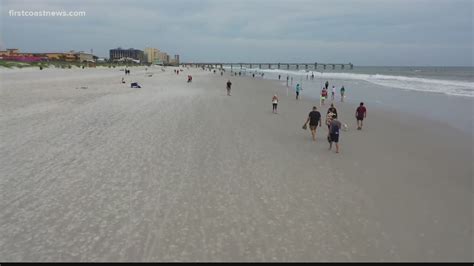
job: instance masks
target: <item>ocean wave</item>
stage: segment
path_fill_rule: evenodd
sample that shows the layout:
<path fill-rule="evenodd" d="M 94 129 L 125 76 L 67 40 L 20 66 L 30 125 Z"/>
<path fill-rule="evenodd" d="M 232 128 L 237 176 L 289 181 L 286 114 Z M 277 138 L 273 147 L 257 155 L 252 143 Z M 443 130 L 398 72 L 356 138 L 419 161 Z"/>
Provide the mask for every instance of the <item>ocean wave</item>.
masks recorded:
<path fill-rule="evenodd" d="M 455 96 L 474 97 L 474 83 L 462 81 L 437 79 L 432 79 L 417 77 L 396 76 L 392 75 L 372 74 L 342 73 L 322 72 L 301 70 L 261 69 L 243 69 L 247 72 L 254 72 L 277 74 L 297 76 L 304 76 L 314 74 L 316 78 L 336 79 L 347 80 L 361 80 L 382 86 L 406 90 L 410 90 L 445 94 Z"/>

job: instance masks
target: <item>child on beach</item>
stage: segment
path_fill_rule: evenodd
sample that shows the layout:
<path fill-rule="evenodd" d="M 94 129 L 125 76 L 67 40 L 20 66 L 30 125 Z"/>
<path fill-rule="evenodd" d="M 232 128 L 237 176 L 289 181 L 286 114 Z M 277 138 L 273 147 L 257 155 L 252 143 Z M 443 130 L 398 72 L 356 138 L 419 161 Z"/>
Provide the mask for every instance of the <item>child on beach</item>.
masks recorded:
<path fill-rule="evenodd" d="M 277 113 L 277 109 L 278 101 L 279 100 L 276 94 L 272 97 L 272 104 L 273 108 L 272 113 Z"/>
<path fill-rule="evenodd" d="M 327 90 L 324 88 L 323 87 L 321 94 L 321 105 L 324 105 L 327 95 Z"/>

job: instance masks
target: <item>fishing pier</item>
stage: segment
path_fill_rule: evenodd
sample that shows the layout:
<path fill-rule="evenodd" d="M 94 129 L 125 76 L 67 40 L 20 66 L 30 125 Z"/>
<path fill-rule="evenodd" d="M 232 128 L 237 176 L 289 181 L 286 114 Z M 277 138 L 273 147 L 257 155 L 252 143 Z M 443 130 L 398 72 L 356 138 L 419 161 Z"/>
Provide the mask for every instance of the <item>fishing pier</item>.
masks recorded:
<path fill-rule="evenodd" d="M 260 69 L 264 69 L 303 70 L 308 70 L 327 69 L 327 68 L 335 70 L 336 69 L 353 69 L 353 63 L 315 63 L 182 63 L 183 66 L 187 67 L 191 67 L 211 69 L 222 69 L 225 67 L 232 69 L 247 69 L 247 68 L 251 69 L 256 68 Z"/>

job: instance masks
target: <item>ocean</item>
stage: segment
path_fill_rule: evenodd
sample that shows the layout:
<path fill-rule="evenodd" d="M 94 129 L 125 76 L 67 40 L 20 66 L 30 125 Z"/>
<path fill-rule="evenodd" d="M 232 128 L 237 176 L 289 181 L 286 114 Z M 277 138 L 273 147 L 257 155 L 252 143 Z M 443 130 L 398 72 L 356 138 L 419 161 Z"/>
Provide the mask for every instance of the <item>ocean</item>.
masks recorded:
<path fill-rule="evenodd" d="M 354 66 L 353 70 L 347 69 L 333 69 L 329 67 L 325 70 L 319 67 L 316 71 L 312 70 L 282 69 L 266 69 L 233 67 L 233 72 L 241 71 L 243 75 L 250 76 L 256 72 L 256 78 L 262 78 L 259 74 L 263 73 L 265 79 L 277 80 L 280 74 L 282 85 L 286 85 L 286 76 L 293 77 L 293 84 L 289 84 L 292 89 L 299 83 L 303 86 L 302 96 L 311 98 L 315 100 L 319 100 L 320 91 L 325 82 L 329 81 L 329 88 L 336 87 L 338 94 L 341 86 L 346 88 L 346 101 L 355 104 L 362 102 L 366 103 L 369 110 L 371 105 L 394 110 L 406 115 L 415 115 L 422 118 L 445 122 L 456 128 L 473 135 L 474 99 L 474 67 L 362 67 Z M 310 80 L 313 73 L 315 80 Z M 225 68 L 230 70 L 230 66 Z"/>

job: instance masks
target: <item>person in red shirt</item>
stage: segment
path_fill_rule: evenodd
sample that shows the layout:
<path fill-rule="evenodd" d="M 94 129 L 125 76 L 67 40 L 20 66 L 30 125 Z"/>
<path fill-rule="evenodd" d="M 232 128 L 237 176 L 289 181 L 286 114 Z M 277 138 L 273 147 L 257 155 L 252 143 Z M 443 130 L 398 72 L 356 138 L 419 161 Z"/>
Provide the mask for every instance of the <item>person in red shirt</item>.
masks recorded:
<path fill-rule="evenodd" d="M 363 102 L 361 102 L 359 107 L 356 110 L 355 114 L 357 121 L 357 129 L 360 130 L 362 129 L 363 123 L 364 118 L 366 118 L 367 112 L 366 107 L 365 107 Z"/>
<path fill-rule="evenodd" d="M 324 88 L 323 87 L 321 94 L 321 105 L 324 105 L 324 103 L 327 97 L 327 90 Z"/>

